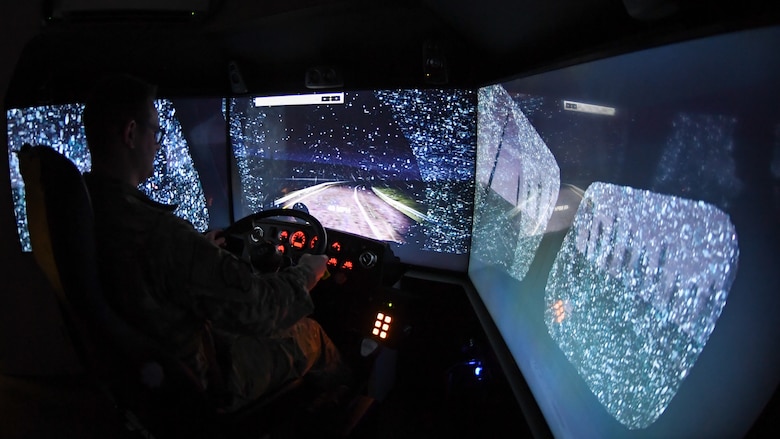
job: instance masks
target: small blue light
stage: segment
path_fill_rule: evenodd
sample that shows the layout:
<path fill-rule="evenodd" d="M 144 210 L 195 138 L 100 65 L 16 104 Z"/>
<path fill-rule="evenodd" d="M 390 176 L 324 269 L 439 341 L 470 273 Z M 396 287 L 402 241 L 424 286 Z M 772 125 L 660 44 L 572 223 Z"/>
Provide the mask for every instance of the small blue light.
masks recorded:
<path fill-rule="evenodd" d="M 478 366 L 474 368 L 474 372 L 475 376 L 480 376 L 482 371 L 482 368 L 479 366 Z"/>

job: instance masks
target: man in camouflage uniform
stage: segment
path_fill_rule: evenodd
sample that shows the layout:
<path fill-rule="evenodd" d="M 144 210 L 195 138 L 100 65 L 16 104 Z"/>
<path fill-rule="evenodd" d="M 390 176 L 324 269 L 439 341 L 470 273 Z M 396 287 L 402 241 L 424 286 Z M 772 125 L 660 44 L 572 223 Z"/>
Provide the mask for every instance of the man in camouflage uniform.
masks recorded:
<path fill-rule="evenodd" d="M 190 223 L 174 215 L 170 206 L 154 202 L 136 188 L 152 174 L 154 158 L 162 139 L 157 112 L 153 104 L 156 88 L 128 75 L 105 80 L 96 86 L 84 109 L 83 122 L 92 159 L 92 171 L 85 176 L 94 208 L 101 278 L 109 302 L 130 324 L 159 342 L 187 364 L 208 388 L 210 367 L 207 355 L 212 326 L 226 341 L 224 350 L 231 363 L 221 372 L 232 398 L 230 409 L 239 408 L 289 379 L 304 375 L 337 376 L 343 373 L 339 353 L 317 322 L 305 317 L 314 311 L 309 293 L 326 271 L 325 255 L 304 255 L 297 265 L 275 273 L 259 274 L 250 265 L 220 247 L 212 235 L 198 233 Z"/>

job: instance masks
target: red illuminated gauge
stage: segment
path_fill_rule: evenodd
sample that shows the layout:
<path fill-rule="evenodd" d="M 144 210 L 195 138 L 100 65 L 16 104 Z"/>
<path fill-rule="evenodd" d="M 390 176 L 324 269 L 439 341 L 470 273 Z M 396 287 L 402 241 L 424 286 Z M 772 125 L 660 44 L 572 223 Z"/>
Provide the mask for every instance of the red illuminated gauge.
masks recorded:
<path fill-rule="evenodd" d="M 341 248 L 341 244 L 338 242 L 333 242 L 335 243 L 331 244 L 331 249 L 332 249 L 336 252 L 340 252 Z"/>
<path fill-rule="evenodd" d="M 289 235 L 288 231 L 284 230 L 279 233 L 279 240 L 283 242 L 287 240 Z"/>
<path fill-rule="evenodd" d="M 327 265 L 331 266 L 335 266 L 334 267 L 338 265 L 338 262 L 336 258 L 331 257 L 331 258 L 328 259 L 327 264 Z"/>
<path fill-rule="evenodd" d="M 278 244 L 277 249 L 281 254 L 284 254 L 286 249 L 284 245 L 279 245 Z"/>
<path fill-rule="evenodd" d="M 305 245 L 306 241 L 306 234 L 302 231 L 298 230 L 293 233 L 290 237 L 289 241 L 291 246 L 296 249 L 303 249 Z"/>
<path fill-rule="evenodd" d="M 309 244 L 309 248 L 312 249 L 314 249 L 317 242 L 319 238 L 315 234 L 311 240 Z"/>
<path fill-rule="evenodd" d="M 350 261 L 345 261 L 342 265 L 342 269 L 348 270 L 352 270 L 353 268 L 353 263 Z"/>

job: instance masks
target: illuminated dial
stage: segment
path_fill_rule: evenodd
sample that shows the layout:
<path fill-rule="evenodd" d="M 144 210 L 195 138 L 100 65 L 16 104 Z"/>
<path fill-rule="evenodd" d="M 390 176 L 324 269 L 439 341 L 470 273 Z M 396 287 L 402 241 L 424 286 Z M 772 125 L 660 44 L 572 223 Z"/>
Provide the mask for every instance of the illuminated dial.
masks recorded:
<path fill-rule="evenodd" d="M 289 238 L 289 242 L 292 247 L 296 249 L 303 249 L 305 245 L 306 241 L 306 234 L 302 231 L 298 230 L 293 233 Z"/>
<path fill-rule="evenodd" d="M 282 230 L 279 234 L 279 240 L 283 242 L 287 240 L 289 236 L 289 232 L 285 230 Z"/>
<path fill-rule="evenodd" d="M 314 249 L 318 240 L 318 236 L 314 235 L 310 241 L 309 246 L 310 249 Z"/>
<path fill-rule="evenodd" d="M 378 259 L 377 255 L 372 252 L 368 251 L 364 251 L 359 257 L 359 261 L 361 265 L 365 268 L 372 268 L 376 264 Z"/>
<path fill-rule="evenodd" d="M 262 240 L 264 236 L 264 232 L 262 228 L 258 226 L 254 226 L 251 233 L 250 234 L 250 239 L 254 242 L 256 243 L 261 241 Z"/>

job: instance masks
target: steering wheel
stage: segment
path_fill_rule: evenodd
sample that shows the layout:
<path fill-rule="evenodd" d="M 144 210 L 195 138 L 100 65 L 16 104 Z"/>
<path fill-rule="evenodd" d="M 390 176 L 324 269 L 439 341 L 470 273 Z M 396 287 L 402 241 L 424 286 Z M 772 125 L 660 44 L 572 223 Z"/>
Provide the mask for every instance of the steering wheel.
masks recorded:
<path fill-rule="evenodd" d="M 296 263 L 303 254 L 324 254 L 327 247 L 327 233 L 320 221 L 306 211 L 295 209 L 271 209 L 255 213 L 239 220 L 224 230 L 223 234 L 225 238 L 227 250 L 246 260 L 250 261 L 255 268 L 265 271 L 274 271 L 283 266 L 287 262 Z"/>

